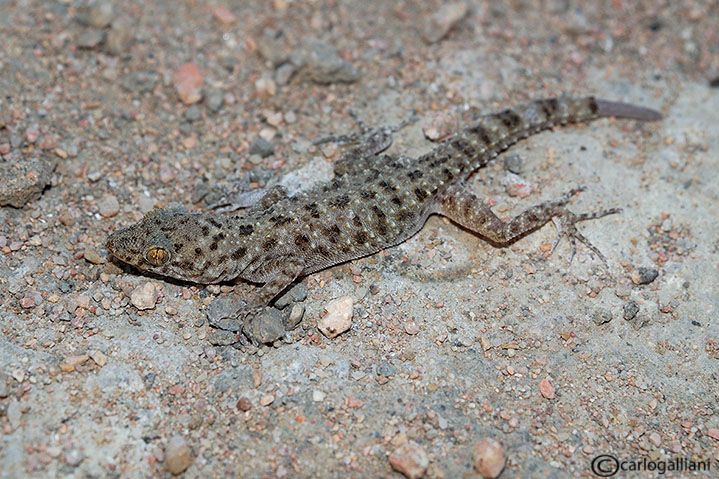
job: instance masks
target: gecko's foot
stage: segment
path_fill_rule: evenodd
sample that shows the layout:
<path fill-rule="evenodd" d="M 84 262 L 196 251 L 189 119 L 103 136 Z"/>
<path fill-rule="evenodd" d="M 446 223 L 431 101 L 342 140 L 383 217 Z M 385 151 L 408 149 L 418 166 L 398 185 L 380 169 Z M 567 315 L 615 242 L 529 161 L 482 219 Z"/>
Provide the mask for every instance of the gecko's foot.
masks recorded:
<path fill-rule="evenodd" d="M 567 237 L 571 247 L 569 261 L 571 263 L 576 253 L 576 245 L 577 241 L 582 243 L 599 257 L 606 266 L 607 263 L 606 258 L 597 247 L 596 247 L 583 235 L 576 229 L 576 224 L 583 221 L 600 218 L 609 215 L 622 212 L 621 208 L 614 208 L 588 213 L 576 214 L 565 208 L 564 205 L 569 202 L 572 196 L 577 193 L 586 190 L 585 185 L 571 190 L 561 197 L 557 202 L 560 207 L 558 214 L 552 218 L 554 223 L 557 228 L 557 234 L 553 242 L 550 250 L 550 254 L 554 251 L 560 240 L 563 236 Z"/>
<path fill-rule="evenodd" d="M 374 128 L 367 126 L 356 114 L 353 110 L 350 110 L 350 114 L 359 127 L 360 131 L 355 133 L 338 135 L 334 134 L 324 137 L 313 142 L 314 145 L 320 145 L 328 143 L 336 143 L 340 145 L 360 145 L 361 149 L 369 154 L 377 154 L 387 149 L 392 143 L 392 134 L 417 121 L 418 117 L 416 111 L 413 111 L 411 116 L 396 125 Z"/>

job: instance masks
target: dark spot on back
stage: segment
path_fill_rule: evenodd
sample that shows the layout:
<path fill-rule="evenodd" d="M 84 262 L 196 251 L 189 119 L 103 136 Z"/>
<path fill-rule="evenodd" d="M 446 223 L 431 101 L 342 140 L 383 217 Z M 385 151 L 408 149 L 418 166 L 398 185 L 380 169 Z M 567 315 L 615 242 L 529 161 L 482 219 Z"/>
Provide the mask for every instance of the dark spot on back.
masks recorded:
<path fill-rule="evenodd" d="M 453 173 L 447 168 L 444 168 L 443 171 L 444 174 L 446 179 L 449 181 L 451 181 L 454 177 Z"/>
<path fill-rule="evenodd" d="M 475 152 L 475 148 L 466 140 L 460 137 L 456 137 L 451 143 L 453 148 L 461 153 L 465 156 L 473 156 Z"/>
<path fill-rule="evenodd" d="M 179 253 L 179 252 L 182 248 L 184 245 L 181 243 L 175 243 L 173 247 L 175 253 Z"/>
<path fill-rule="evenodd" d="M 202 232 L 203 236 L 209 236 L 209 227 L 207 226 L 202 226 Z"/>
<path fill-rule="evenodd" d="M 221 232 L 219 232 L 219 233 L 213 236 L 213 240 L 217 242 L 217 241 L 221 241 L 225 237 L 223 233 Z"/>
<path fill-rule="evenodd" d="M 492 142 L 491 136 L 489 132 L 482 126 L 478 124 L 468 129 L 468 132 L 472 134 L 477 136 L 486 146 L 491 146 Z"/>
<path fill-rule="evenodd" d="M 420 178 L 423 176 L 423 172 L 419 170 L 414 170 L 408 174 L 409 179 L 413 180 L 416 179 Z"/>
<path fill-rule="evenodd" d="M 325 229 L 326 235 L 328 240 L 333 243 L 336 243 L 339 238 L 341 234 L 340 228 L 337 224 L 333 224 L 333 225 Z"/>
<path fill-rule="evenodd" d="M 319 243 L 321 244 L 317 245 L 317 252 L 321 255 L 327 257 L 331 256 L 330 253 L 324 245 L 325 244 Z"/>
<path fill-rule="evenodd" d="M 382 188 L 389 192 L 393 191 L 394 190 L 392 186 L 386 180 L 382 180 L 379 184 Z"/>
<path fill-rule="evenodd" d="M 195 254 L 199 256 L 202 256 L 202 252 L 201 248 L 197 247 L 194 250 Z"/>
<path fill-rule="evenodd" d="M 395 196 L 391 198 L 392 203 L 393 203 L 399 206 L 403 203 L 402 202 L 400 198 L 396 196 Z"/>
<path fill-rule="evenodd" d="M 308 210 L 310 214 L 313 218 L 319 218 L 320 216 L 316 202 L 312 203 L 304 206 L 304 209 Z"/>
<path fill-rule="evenodd" d="M 427 199 L 427 193 L 423 190 L 420 188 L 416 188 L 414 191 L 415 194 L 419 201 L 423 201 L 426 197 Z"/>
<path fill-rule="evenodd" d="M 350 201 L 350 200 L 349 196 L 345 194 L 331 199 L 329 203 L 330 203 L 331 206 L 338 208 L 342 208 L 346 206 Z"/>
<path fill-rule="evenodd" d="M 358 216 L 354 216 L 353 220 L 352 220 L 354 225 L 359 228 L 362 227 L 362 223 L 360 218 Z"/>
<path fill-rule="evenodd" d="M 214 251 L 217 250 L 218 246 L 217 242 L 212 242 L 210 246 L 210 250 Z"/>
<path fill-rule="evenodd" d="M 373 199 L 376 197 L 376 193 L 371 190 L 364 190 L 360 192 L 360 196 L 364 199 Z"/>
<path fill-rule="evenodd" d="M 208 217 L 208 222 L 217 228 L 221 228 L 222 226 L 219 222 L 212 217 Z"/>
<path fill-rule="evenodd" d="M 253 225 L 240 225 L 238 228 L 238 234 L 244 236 L 251 235 L 254 229 Z"/>
<path fill-rule="evenodd" d="M 262 248 L 267 251 L 273 249 L 276 245 L 277 241 L 273 238 L 269 238 L 262 244 Z"/>
<path fill-rule="evenodd" d="M 360 231 L 356 233 L 355 232 L 354 238 L 357 243 L 362 244 L 366 242 L 367 240 L 367 236 L 364 232 Z"/>
<path fill-rule="evenodd" d="M 294 242 L 297 246 L 301 248 L 305 248 L 308 246 L 309 242 L 309 238 L 305 235 L 301 234 L 301 235 L 296 236 Z"/>
<path fill-rule="evenodd" d="M 246 254 L 246 250 L 244 247 L 240 247 L 232 253 L 232 256 L 231 256 L 233 260 L 238 260 L 242 258 Z"/>
<path fill-rule="evenodd" d="M 503 124 L 507 129 L 512 130 L 516 129 L 520 125 L 521 121 L 521 117 L 517 113 L 510 109 L 507 109 L 498 114 L 498 117 Z"/>

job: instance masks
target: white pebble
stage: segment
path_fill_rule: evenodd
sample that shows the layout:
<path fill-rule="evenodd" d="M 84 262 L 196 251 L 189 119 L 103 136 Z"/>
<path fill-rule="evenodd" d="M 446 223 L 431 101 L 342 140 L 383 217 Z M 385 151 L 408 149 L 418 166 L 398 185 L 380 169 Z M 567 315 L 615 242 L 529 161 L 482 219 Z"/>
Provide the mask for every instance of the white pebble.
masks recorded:
<path fill-rule="evenodd" d="M 318 328 L 322 334 L 331 339 L 348 330 L 352 326 L 353 304 L 352 297 L 346 296 L 332 301 L 325 307 L 327 314 L 318 321 Z"/>

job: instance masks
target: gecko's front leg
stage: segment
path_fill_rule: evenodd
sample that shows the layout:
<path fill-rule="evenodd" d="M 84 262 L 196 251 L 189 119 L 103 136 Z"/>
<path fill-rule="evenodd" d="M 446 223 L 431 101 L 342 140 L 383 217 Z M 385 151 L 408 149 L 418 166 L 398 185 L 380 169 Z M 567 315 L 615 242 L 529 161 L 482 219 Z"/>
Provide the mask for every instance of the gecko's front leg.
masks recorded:
<path fill-rule="evenodd" d="M 218 306 L 214 308 L 208 308 L 208 320 L 212 326 L 240 333 L 252 344 L 271 343 L 285 335 L 288 329 L 279 310 L 269 305 L 276 296 L 290 285 L 300 274 L 304 268 L 304 262 L 297 258 L 282 258 L 271 265 L 264 266 L 273 270 L 270 277 L 255 295 L 247 302 L 233 298 L 217 299 Z M 273 268 L 275 264 L 277 269 Z"/>

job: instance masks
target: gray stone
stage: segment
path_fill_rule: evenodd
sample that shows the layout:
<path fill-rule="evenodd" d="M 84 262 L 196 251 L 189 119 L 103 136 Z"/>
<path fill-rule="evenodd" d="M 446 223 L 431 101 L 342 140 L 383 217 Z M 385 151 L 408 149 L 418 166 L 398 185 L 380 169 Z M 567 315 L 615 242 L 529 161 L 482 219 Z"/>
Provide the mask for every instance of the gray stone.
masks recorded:
<path fill-rule="evenodd" d="M 300 302 L 305 300 L 307 296 L 308 292 L 307 287 L 302 283 L 298 283 L 281 296 L 274 302 L 274 306 L 278 309 L 283 309 L 289 305 L 294 302 Z"/>
<path fill-rule="evenodd" d="M 592 317 L 593 322 L 597 325 L 605 324 L 609 322 L 613 319 L 611 312 L 603 309 L 596 309 Z"/>
<path fill-rule="evenodd" d="M 77 42 L 78 47 L 86 49 L 91 49 L 95 48 L 105 41 L 105 32 L 95 29 L 88 29 L 79 35 Z"/>
<path fill-rule="evenodd" d="M 658 276 L 658 271 L 652 268 L 643 267 L 639 267 L 637 271 L 637 284 L 643 284 L 641 285 L 649 284 L 655 280 Z"/>
<path fill-rule="evenodd" d="M 378 375 L 386 377 L 395 376 L 397 372 L 397 369 L 385 360 L 381 360 L 376 368 L 376 372 Z"/>
<path fill-rule="evenodd" d="M 112 2 L 106 1 L 99 1 L 92 6 L 88 12 L 87 19 L 88 24 L 97 28 L 104 28 L 110 25 L 114 17 L 114 10 Z"/>
<path fill-rule="evenodd" d="M 10 162 L 0 162 L 0 198 L 0 206 L 9 205 L 20 209 L 28 202 L 40 197 L 45 187 L 49 184 L 51 175 L 57 163 L 57 159 L 44 159 L 33 158 Z"/>
<path fill-rule="evenodd" d="M 223 95 L 222 91 L 218 90 L 212 90 L 207 93 L 205 101 L 208 109 L 213 112 L 218 112 L 222 108 L 224 101 Z"/>
<path fill-rule="evenodd" d="M 625 303 L 623 307 L 623 316 L 625 320 L 630 320 L 634 319 L 639 311 L 639 305 L 634 301 L 630 301 Z"/>
<path fill-rule="evenodd" d="M 243 328 L 243 333 L 249 338 L 259 343 L 269 344 L 282 337 L 286 332 L 284 328 L 282 315 L 280 311 L 274 308 L 266 307 L 260 313 L 247 320 Z"/>
<path fill-rule="evenodd" d="M 249 155 L 258 155 L 263 158 L 270 156 L 274 151 L 274 146 L 268 141 L 263 138 L 258 137 L 250 146 L 248 151 Z"/>
<path fill-rule="evenodd" d="M 319 84 L 346 83 L 350 83 L 355 82 L 358 78 L 358 73 L 351 63 L 341 58 L 334 47 L 325 43 L 313 40 L 306 43 L 305 48 L 305 55 L 304 59 L 308 74 L 312 81 Z"/>
<path fill-rule="evenodd" d="M 125 22 L 113 22 L 112 27 L 107 35 L 105 50 L 109 53 L 116 56 L 121 56 L 128 53 L 134 41 L 134 37 L 133 28 Z"/>
<path fill-rule="evenodd" d="M 187 108 L 187 109 L 184 114 L 185 118 L 189 121 L 192 122 L 197 120 L 201 118 L 202 114 L 201 110 L 198 105 L 194 104 Z"/>

